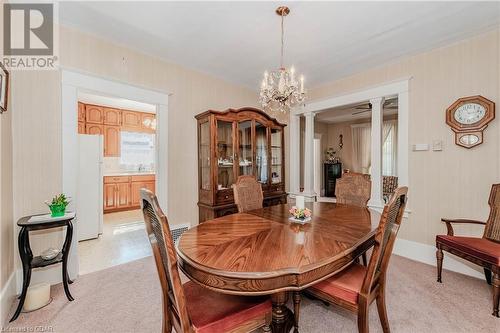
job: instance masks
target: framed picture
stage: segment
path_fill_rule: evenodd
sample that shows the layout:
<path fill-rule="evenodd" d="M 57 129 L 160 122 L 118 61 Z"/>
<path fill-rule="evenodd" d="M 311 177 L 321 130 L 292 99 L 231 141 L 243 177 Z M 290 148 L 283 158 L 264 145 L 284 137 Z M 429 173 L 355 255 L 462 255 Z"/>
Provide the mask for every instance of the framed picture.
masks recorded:
<path fill-rule="evenodd" d="M 8 72 L 1 62 L 0 63 L 0 113 L 5 112 L 7 109 L 8 96 L 9 82 L 9 74 Z"/>

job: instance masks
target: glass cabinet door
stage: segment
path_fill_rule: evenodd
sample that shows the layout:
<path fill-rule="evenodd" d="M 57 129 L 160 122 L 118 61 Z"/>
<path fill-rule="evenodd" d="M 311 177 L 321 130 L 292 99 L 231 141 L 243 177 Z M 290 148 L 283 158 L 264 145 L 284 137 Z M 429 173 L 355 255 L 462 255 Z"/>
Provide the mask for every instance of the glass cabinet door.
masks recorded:
<path fill-rule="evenodd" d="M 233 168 L 234 162 L 233 137 L 233 126 L 232 122 L 217 120 L 217 145 L 216 149 L 217 159 L 217 182 L 218 180 L 217 189 L 219 190 L 230 189 L 234 181 L 234 172 Z"/>
<path fill-rule="evenodd" d="M 199 132 L 199 165 L 200 185 L 201 189 L 206 190 L 211 190 L 210 169 L 210 124 L 207 120 L 206 122 L 200 123 Z"/>
<path fill-rule="evenodd" d="M 282 167 L 283 169 L 282 162 L 283 161 L 282 154 L 283 151 L 282 146 L 283 146 L 282 139 L 282 133 L 281 129 L 272 128 L 271 131 L 271 183 L 274 184 L 280 183 L 283 181 L 282 176 Z"/>
<path fill-rule="evenodd" d="M 264 184 L 268 183 L 268 152 L 267 145 L 268 147 L 267 134 L 267 130 L 266 126 L 258 122 L 255 123 L 256 159 L 256 177 L 257 181 Z"/>
<path fill-rule="evenodd" d="M 239 175 L 253 175 L 253 160 L 252 137 L 252 120 L 248 120 L 244 121 L 238 123 L 238 138 L 239 150 L 238 154 L 239 158 Z"/>

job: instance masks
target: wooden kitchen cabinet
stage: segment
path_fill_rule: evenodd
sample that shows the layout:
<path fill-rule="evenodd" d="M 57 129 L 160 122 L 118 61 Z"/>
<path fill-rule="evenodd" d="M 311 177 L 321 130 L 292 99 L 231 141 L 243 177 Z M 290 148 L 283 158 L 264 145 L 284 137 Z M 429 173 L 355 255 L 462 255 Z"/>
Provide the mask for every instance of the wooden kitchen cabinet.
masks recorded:
<path fill-rule="evenodd" d="M 78 134 L 86 134 L 86 127 L 84 122 L 78 121 Z"/>
<path fill-rule="evenodd" d="M 107 184 L 105 183 L 103 188 L 104 196 L 104 212 L 114 210 L 117 208 L 116 195 L 116 193 L 117 187 L 115 183 Z"/>
<path fill-rule="evenodd" d="M 130 210 L 140 208 L 140 192 L 141 188 L 145 188 L 155 193 L 155 174 L 150 174 L 146 175 L 118 176 L 104 176 L 104 213 L 116 211 Z"/>
<path fill-rule="evenodd" d="M 104 125 L 111 125 L 120 126 L 121 124 L 121 120 L 122 116 L 121 114 L 121 110 L 112 108 L 104 108 L 104 117 L 103 121 Z"/>
<path fill-rule="evenodd" d="M 104 133 L 103 129 L 103 125 L 95 124 L 86 124 L 86 131 L 85 129 L 86 134 L 93 135 L 103 135 Z"/>
<path fill-rule="evenodd" d="M 104 108 L 99 106 L 86 104 L 85 107 L 85 118 L 87 123 L 102 124 L 103 124 L 104 116 Z"/>
<path fill-rule="evenodd" d="M 85 122 L 85 104 L 78 102 L 78 122 Z"/>
<path fill-rule="evenodd" d="M 122 125 L 124 130 L 133 131 L 140 131 L 142 122 L 141 114 L 140 112 L 128 111 L 123 110 L 122 113 Z"/>
<path fill-rule="evenodd" d="M 120 157 L 120 145 L 121 147 L 120 138 L 120 126 L 112 126 L 104 125 L 104 157 Z"/>

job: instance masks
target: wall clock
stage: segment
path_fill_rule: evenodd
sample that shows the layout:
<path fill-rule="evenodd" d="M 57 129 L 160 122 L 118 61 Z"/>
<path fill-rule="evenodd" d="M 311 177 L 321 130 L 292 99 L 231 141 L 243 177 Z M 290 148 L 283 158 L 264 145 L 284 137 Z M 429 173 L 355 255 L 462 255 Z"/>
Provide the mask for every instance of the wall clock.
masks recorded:
<path fill-rule="evenodd" d="M 455 133 L 455 143 L 460 146 L 467 148 L 471 148 L 483 143 L 483 131 L 487 126 L 495 117 L 495 103 L 483 97 L 478 95 L 478 96 L 463 97 L 454 102 L 446 111 L 446 122 Z"/>

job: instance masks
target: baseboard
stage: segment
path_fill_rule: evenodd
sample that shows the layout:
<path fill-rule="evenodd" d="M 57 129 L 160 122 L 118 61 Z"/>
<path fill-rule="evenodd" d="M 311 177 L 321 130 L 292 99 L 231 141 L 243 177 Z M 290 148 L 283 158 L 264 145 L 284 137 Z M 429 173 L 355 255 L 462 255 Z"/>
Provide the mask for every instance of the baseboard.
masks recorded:
<path fill-rule="evenodd" d="M 430 245 L 398 238 L 395 243 L 393 253 L 413 260 L 431 265 L 436 267 L 436 248 Z M 484 277 L 481 271 L 472 268 L 459 261 L 451 254 L 446 253 L 443 262 L 443 268 L 447 270 L 482 279 Z"/>
<path fill-rule="evenodd" d="M 0 331 L 3 331 L 2 328 L 5 327 L 9 318 L 8 317 L 13 301 L 16 295 L 16 273 L 14 270 L 11 274 L 6 284 L 1 291 L 0 296 Z"/>

